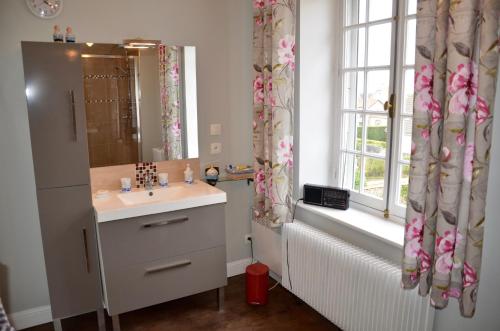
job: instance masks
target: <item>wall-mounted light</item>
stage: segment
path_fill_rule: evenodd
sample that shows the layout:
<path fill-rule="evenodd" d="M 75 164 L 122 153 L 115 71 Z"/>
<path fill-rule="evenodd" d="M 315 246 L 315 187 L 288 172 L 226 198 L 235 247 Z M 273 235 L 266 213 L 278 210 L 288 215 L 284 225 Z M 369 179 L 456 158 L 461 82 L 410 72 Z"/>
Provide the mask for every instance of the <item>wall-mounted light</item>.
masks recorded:
<path fill-rule="evenodd" d="M 146 40 L 138 38 L 134 39 L 129 39 L 123 40 L 123 46 L 124 48 L 133 49 L 143 49 L 155 47 L 161 43 L 161 41 L 157 40 Z"/>
<path fill-rule="evenodd" d="M 146 49 L 151 47 L 153 46 L 137 45 L 124 45 L 123 47 L 127 49 Z"/>
<path fill-rule="evenodd" d="M 87 42 L 86 45 L 89 47 L 91 47 L 95 44 L 91 42 Z"/>
<path fill-rule="evenodd" d="M 71 60 L 72 60 L 78 57 L 79 57 L 79 53 L 75 50 L 74 49 L 70 49 L 70 50 L 65 51 L 65 53 L 70 61 Z"/>
<path fill-rule="evenodd" d="M 30 85 L 28 85 L 27 87 L 26 85 L 25 93 L 28 100 L 32 98 L 34 96 L 35 92 L 34 88 Z"/>

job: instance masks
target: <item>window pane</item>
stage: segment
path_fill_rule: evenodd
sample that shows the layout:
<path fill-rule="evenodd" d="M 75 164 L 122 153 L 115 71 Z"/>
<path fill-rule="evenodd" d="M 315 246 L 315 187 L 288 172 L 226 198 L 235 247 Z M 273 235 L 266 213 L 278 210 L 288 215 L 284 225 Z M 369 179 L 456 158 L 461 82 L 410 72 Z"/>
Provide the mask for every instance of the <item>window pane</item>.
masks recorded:
<path fill-rule="evenodd" d="M 416 14 L 417 8 L 417 0 L 408 0 L 407 13 L 409 15 Z"/>
<path fill-rule="evenodd" d="M 362 144 L 362 138 L 363 118 L 361 114 L 351 113 L 344 113 L 343 120 L 343 127 L 342 132 L 343 142 L 342 147 L 344 150 L 348 150 L 361 152 Z"/>
<path fill-rule="evenodd" d="M 364 158 L 364 176 L 363 193 L 371 195 L 382 200 L 384 192 L 384 185 L 385 181 L 384 177 L 385 173 L 385 162 L 383 159 L 379 159 L 367 157 Z"/>
<path fill-rule="evenodd" d="M 364 72 L 346 72 L 344 78 L 344 96 L 343 109 L 363 109 L 363 100 L 364 96 L 363 92 L 364 86 Z"/>
<path fill-rule="evenodd" d="M 345 3 L 346 26 L 352 25 L 360 23 L 364 23 L 366 20 L 366 0 L 346 0 Z"/>
<path fill-rule="evenodd" d="M 367 74 L 367 109 L 369 110 L 384 111 L 383 105 L 388 99 L 389 94 L 390 76 L 390 70 L 377 70 L 375 71 L 369 71 Z"/>
<path fill-rule="evenodd" d="M 393 1 L 391 0 L 369 0 L 369 21 L 373 21 L 392 17 L 393 5 Z"/>
<path fill-rule="evenodd" d="M 412 119 L 409 117 L 407 117 L 402 119 L 401 131 L 400 136 L 400 160 L 409 161 L 410 159 L 411 152 L 412 132 Z"/>
<path fill-rule="evenodd" d="M 341 173 L 342 175 L 340 183 L 341 187 L 347 189 L 359 192 L 360 188 L 361 170 L 360 172 L 361 166 L 361 160 L 360 156 L 354 154 L 348 153 L 342 153 L 342 162 L 341 167 L 342 165 Z"/>
<path fill-rule="evenodd" d="M 344 67 L 348 68 L 364 66 L 365 52 L 365 28 L 356 29 L 348 30 L 345 35 L 345 46 Z"/>
<path fill-rule="evenodd" d="M 387 143 L 387 116 L 381 115 L 366 115 L 366 137 L 365 152 L 367 153 L 376 154 L 385 157 L 386 153 Z"/>
<path fill-rule="evenodd" d="M 405 53 L 405 64 L 409 65 L 413 65 L 415 61 L 416 38 L 416 19 L 412 19 L 407 21 L 406 32 L 406 39 L 405 44 L 406 42 Z"/>
<path fill-rule="evenodd" d="M 380 24 L 369 27 L 368 32 L 368 66 L 379 66 L 390 65 L 391 55 L 391 37 L 392 23 L 387 23 L 383 24 Z"/>
<path fill-rule="evenodd" d="M 399 205 L 405 206 L 407 205 L 408 195 L 409 169 L 409 165 L 404 164 L 400 164 L 400 168 L 399 173 L 400 175 L 398 181 L 398 197 L 397 201 Z"/>
<path fill-rule="evenodd" d="M 414 90 L 414 69 L 409 69 L 404 71 L 403 93 L 402 100 L 403 101 L 402 106 L 402 113 L 411 115 L 413 112 Z"/>

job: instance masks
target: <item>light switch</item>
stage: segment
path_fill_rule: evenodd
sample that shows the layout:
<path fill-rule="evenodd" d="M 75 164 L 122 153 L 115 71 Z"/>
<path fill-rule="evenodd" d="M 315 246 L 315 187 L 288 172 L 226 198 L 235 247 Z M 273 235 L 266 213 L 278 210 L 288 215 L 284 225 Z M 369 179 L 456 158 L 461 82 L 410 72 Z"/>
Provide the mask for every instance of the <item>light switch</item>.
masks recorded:
<path fill-rule="evenodd" d="M 221 153 L 222 148 L 222 144 L 220 143 L 211 143 L 210 148 L 210 154 L 217 154 Z"/>
<path fill-rule="evenodd" d="M 221 135 L 221 124 L 211 124 L 210 127 L 210 135 L 214 136 L 218 136 Z"/>

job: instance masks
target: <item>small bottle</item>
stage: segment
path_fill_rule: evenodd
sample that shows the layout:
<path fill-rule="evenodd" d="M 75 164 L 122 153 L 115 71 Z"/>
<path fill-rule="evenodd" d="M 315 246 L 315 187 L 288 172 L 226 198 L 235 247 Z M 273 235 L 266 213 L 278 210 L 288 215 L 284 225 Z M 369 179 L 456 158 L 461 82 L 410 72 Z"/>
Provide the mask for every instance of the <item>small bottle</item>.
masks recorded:
<path fill-rule="evenodd" d="M 64 40 L 64 35 L 61 33 L 60 28 L 58 25 L 54 25 L 53 30 L 53 41 L 56 42 L 63 42 Z"/>
<path fill-rule="evenodd" d="M 76 40 L 76 38 L 73 32 L 71 27 L 69 25 L 66 29 L 65 40 L 68 43 L 74 43 Z"/>
<path fill-rule="evenodd" d="M 184 172 L 184 179 L 186 183 L 191 184 L 193 183 L 193 172 L 191 168 L 190 169 L 190 164 L 187 164 L 186 168 Z"/>

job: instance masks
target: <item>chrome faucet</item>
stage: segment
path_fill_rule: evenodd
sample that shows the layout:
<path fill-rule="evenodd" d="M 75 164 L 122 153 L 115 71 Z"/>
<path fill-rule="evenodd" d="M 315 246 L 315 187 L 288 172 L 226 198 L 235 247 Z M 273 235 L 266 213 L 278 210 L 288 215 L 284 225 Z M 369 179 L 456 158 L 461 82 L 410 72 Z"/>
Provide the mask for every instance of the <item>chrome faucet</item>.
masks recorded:
<path fill-rule="evenodd" d="M 154 182 L 154 178 L 153 173 L 146 173 L 144 176 L 144 186 L 146 190 L 151 191 L 153 188 Z"/>

